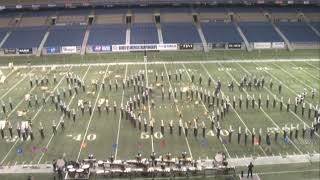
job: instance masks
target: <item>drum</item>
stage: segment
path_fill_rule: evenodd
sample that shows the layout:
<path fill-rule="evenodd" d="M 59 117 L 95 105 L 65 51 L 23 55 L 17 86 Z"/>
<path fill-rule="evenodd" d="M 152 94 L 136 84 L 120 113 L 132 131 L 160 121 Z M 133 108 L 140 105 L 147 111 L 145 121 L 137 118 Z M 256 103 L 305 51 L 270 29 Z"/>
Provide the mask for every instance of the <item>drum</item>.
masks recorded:
<path fill-rule="evenodd" d="M 68 165 L 67 168 L 68 172 L 70 168 L 71 170 L 73 167 L 73 165 Z"/>
<path fill-rule="evenodd" d="M 76 170 L 76 172 L 78 176 L 78 177 L 82 177 L 84 172 L 85 171 L 81 168 L 80 168 Z"/>
<path fill-rule="evenodd" d="M 99 160 L 98 163 L 98 167 L 104 167 L 104 162 L 101 160 Z"/>
<path fill-rule="evenodd" d="M 219 163 L 221 163 L 223 160 L 223 155 L 220 153 L 219 153 L 215 155 L 215 160 Z"/>
<path fill-rule="evenodd" d="M 68 174 L 70 178 L 75 178 L 75 176 L 76 170 L 73 168 L 69 169 L 68 170 Z"/>
<path fill-rule="evenodd" d="M 90 165 L 86 164 L 81 167 L 84 171 L 84 173 L 88 174 L 89 173 L 89 169 Z"/>

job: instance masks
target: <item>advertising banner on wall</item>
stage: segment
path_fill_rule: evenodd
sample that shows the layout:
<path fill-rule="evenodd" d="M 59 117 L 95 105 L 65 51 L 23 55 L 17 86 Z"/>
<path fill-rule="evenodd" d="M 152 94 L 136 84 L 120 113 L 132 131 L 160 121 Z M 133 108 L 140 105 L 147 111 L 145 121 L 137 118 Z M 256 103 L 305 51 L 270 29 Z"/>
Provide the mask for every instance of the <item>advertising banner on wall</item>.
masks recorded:
<path fill-rule="evenodd" d="M 213 43 L 212 45 L 212 49 L 224 49 L 225 47 L 225 43 Z"/>
<path fill-rule="evenodd" d="M 171 50 L 177 50 L 178 48 L 177 44 L 131 44 L 129 45 L 112 45 L 112 51 L 115 52 L 122 52 L 139 51 L 154 51 Z"/>
<path fill-rule="evenodd" d="M 32 54 L 32 48 L 20 48 L 19 50 L 18 48 L 18 53 L 21 54 Z"/>
<path fill-rule="evenodd" d="M 271 43 L 269 42 L 255 42 L 253 43 L 254 49 L 270 49 L 271 47 Z"/>
<path fill-rule="evenodd" d="M 47 47 L 47 54 L 55 54 L 60 53 L 60 48 L 58 47 Z"/>
<path fill-rule="evenodd" d="M 194 47 L 192 43 L 183 43 L 185 44 L 181 44 L 179 45 L 180 49 L 185 50 L 194 49 Z"/>
<path fill-rule="evenodd" d="M 95 45 L 97 46 L 92 46 L 92 51 L 95 52 L 107 52 L 111 51 L 111 46 L 99 45 Z"/>
<path fill-rule="evenodd" d="M 228 49 L 241 49 L 241 43 L 228 43 Z"/>
<path fill-rule="evenodd" d="M 10 49 L 4 49 L 4 54 L 16 54 L 16 49 L 12 48 L 8 48 Z"/>
<path fill-rule="evenodd" d="M 285 46 L 284 42 L 272 42 L 272 48 L 279 48 L 277 49 L 285 48 Z"/>
<path fill-rule="evenodd" d="M 67 54 L 76 53 L 77 51 L 77 47 L 75 46 L 62 46 L 61 51 L 61 53 Z"/>

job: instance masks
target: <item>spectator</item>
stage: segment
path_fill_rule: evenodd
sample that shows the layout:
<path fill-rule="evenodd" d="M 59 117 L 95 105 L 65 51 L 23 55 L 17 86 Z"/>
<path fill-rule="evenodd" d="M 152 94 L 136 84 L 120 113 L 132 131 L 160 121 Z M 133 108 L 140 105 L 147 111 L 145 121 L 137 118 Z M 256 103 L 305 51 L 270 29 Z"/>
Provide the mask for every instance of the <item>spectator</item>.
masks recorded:
<path fill-rule="evenodd" d="M 248 166 L 248 171 L 247 178 L 249 178 L 249 174 L 251 174 L 251 178 L 252 178 L 253 168 L 254 166 L 251 161 L 250 164 Z"/>

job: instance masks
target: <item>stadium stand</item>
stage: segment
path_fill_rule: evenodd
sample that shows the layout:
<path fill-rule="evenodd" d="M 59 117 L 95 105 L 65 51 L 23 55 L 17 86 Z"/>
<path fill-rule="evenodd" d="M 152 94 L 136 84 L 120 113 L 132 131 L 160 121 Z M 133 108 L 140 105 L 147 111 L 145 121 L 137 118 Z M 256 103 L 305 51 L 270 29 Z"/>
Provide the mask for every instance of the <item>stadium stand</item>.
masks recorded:
<path fill-rule="evenodd" d="M 279 28 L 284 34 L 288 39 L 291 42 L 298 42 L 302 43 L 303 42 L 319 42 L 319 37 L 303 22 L 280 22 L 276 24 Z"/>
<path fill-rule="evenodd" d="M 124 15 L 122 14 L 102 14 L 100 15 L 96 15 L 96 18 L 95 23 L 98 24 L 122 24 L 124 21 Z"/>
<path fill-rule="evenodd" d="M 2 41 L 6 34 L 8 30 L 7 28 L 0 28 L 0 43 Z"/>
<path fill-rule="evenodd" d="M 154 22 L 154 18 L 153 14 L 149 13 L 137 13 L 139 14 L 134 14 L 134 22 L 137 23 L 150 23 Z"/>
<path fill-rule="evenodd" d="M 143 44 L 145 43 L 150 44 L 159 43 L 158 38 L 157 30 L 155 24 L 153 23 L 136 23 L 131 25 L 131 41 L 130 39 L 131 44 Z"/>
<path fill-rule="evenodd" d="M 24 17 L 20 20 L 19 25 L 21 27 L 26 27 L 39 26 L 43 26 L 47 24 L 48 17 L 44 16 L 42 17 Z"/>
<path fill-rule="evenodd" d="M 73 24 L 86 23 L 87 17 L 89 15 L 89 11 L 87 10 L 70 10 L 68 11 L 64 11 L 60 12 L 57 20 L 57 24 Z"/>
<path fill-rule="evenodd" d="M 48 27 L 46 26 L 40 26 L 36 27 L 29 27 L 17 28 L 13 30 L 9 37 L 5 42 L 2 47 L 3 48 L 37 48 L 39 45 Z"/>
<path fill-rule="evenodd" d="M 194 21 L 192 19 L 192 15 L 187 13 L 166 13 L 162 14 L 161 12 L 161 22 L 169 23 L 180 22 L 178 23 L 186 22 L 190 22 Z"/>
<path fill-rule="evenodd" d="M 243 41 L 240 36 L 235 27 L 233 23 L 219 22 L 210 22 L 206 23 L 203 23 L 201 24 L 203 32 L 205 36 L 208 43 L 240 43 Z"/>
<path fill-rule="evenodd" d="M 9 26 L 13 25 L 13 19 L 11 18 L 0 18 L 0 27 L 11 27 Z"/>
<path fill-rule="evenodd" d="M 45 44 L 45 47 L 49 47 L 66 46 L 81 46 L 86 28 L 86 26 L 82 25 L 67 25 L 63 26 L 55 26 L 51 28 L 50 34 Z"/>
<path fill-rule="evenodd" d="M 120 24 L 95 24 L 91 26 L 91 32 L 88 41 L 87 45 L 106 45 L 121 44 L 125 44 L 125 37 L 126 29 L 124 25 Z"/>
<path fill-rule="evenodd" d="M 274 29 L 272 25 L 268 22 L 240 22 L 239 25 L 243 32 L 247 38 L 249 42 L 282 42 L 283 40 L 281 38 Z"/>
<path fill-rule="evenodd" d="M 189 23 L 185 22 L 184 23 L 180 22 L 175 22 L 177 23 L 161 23 L 163 38 L 164 43 L 201 43 L 201 39 L 200 38 L 197 30 L 193 23 Z"/>

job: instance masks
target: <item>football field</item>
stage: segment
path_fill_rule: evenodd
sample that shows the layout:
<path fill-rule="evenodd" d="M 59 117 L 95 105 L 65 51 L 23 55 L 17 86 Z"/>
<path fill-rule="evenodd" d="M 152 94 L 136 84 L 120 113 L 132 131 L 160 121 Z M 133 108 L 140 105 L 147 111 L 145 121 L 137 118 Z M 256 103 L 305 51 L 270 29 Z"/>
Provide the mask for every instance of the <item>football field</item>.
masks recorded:
<path fill-rule="evenodd" d="M 76 64 L 51 66 L 18 66 L 12 69 L 2 67 L 1 71 L 5 79 L 0 86 L 0 90 L 2 107 L 0 111 L 0 125 L 3 129 L 4 135 L 0 142 L 0 164 L 3 166 L 50 164 L 52 160 L 63 156 L 68 160 L 79 160 L 86 159 L 90 153 L 97 159 L 107 159 L 110 155 L 114 155 L 116 159 L 133 159 L 139 151 L 143 156 L 149 157 L 152 151 L 161 156 L 169 152 L 174 156 L 180 156 L 181 152 L 186 151 L 188 155 L 194 159 L 214 158 L 215 154 L 223 151 L 229 159 L 252 157 L 264 157 L 315 154 L 320 153 L 319 130 L 312 133 L 311 128 L 314 122 L 314 110 L 319 105 L 320 77 L 320 70 L 319 61 L 308 60 L 286 61 L 260 61 L 177 61 L 173 63 L 160 61 L 155 61 L 147 63 L 135 62 L 88 64 Z M 132 110 L 137 120 L 131 120 L 121 113 L 121 105 L 126 106 L 132 98 L 143 97 L 144 86 L 151 88 L 150 97 Z M 59 95 L 62 103 L 71 110 L 75 110 L 75 120 L 64 113 L 52 103 L 50 94 Z M 249 87 L 238 88 L 244 77 L 253 81 L 264 79 L 264 86 L 259 88 Z M 34 137 L 18 138 L 17 125 L 30 127 Z M 69 73 L 79 81 L 83 81 L 86 89 L 78 88 L 78 94 L 74 89 L 76 85 L 66 81 Z M 296 97 L 306 92 L 304 100 L 305 106 L 304 114 L 302 114 L 302 103 L 298 105 L 296 113 L 294 107 Z M 223 109 L 222 100 L 228 104 L 229 108 L 224 114 L 217 119 Z M 219 95 L 213 96 L 219 80 L 222 86 Z M 47 76 L 50 83 L 36 84 L 36 79 L 40 80 Z M 267 148 L 266 139 L 268 131 L 271 142 L 271 150 Z M 40 135 L 40 122 L 43 126 L 44 138 Z M 13 134 L 11 138 L 8 128 L 10 123 L 13 129 Z M 56 124 L 57 134 L 53 134 L 52 125 Z M 150 130 L 150 122 L 153 122 L 154 130 L 153 135 Z M 135 77 L 142 88 L 134 86 Z M 184 127 L 179 135 L 179 122 Z M 241 137 L 238 143 L 238 136 L 239 128 L 241 128 Z M 234 85 L 233 91 L 228 86 L 232 81 Z M 80 104 L 84 104 L 84 113 L 82 113 Z M 198 129 L 198 134 L 193 133 L 196 125 Z M 261 96 L 261 108 L 257 107 Z M 170 134 L 170 122 L 174 131 Z M 287 111 L 288 98 L 291 105 Z M 45 94 L 46 103 L 43 103 L 43 94 Z M 245 143 L 245 132 L 249 136 Z M 281 99 L 283 99 L 283 106 L 280 110 Z M 163 121 L 164 131 L 160 130 Z M 242 106 L 240 107 L 240 95 L 242 99 Z M 145 132 L 144 122 L 148 124 Z M 270 100 L 267 108 L 267 96 Z M 246 107 L 246 98 L 248 98 L 248 107 Z M 30 101 L 25 98 L 30 94 Z M 312 98 L 312 90 L 316 94 Z M 301 135 L 305 128 L 305 136 Z M 261 134 L 261 142 L 257 142 Z M 212 126 L 213 116 L 215 125 Z M 274 84 L 270 89 L 270 82 Z M 256 135 L 252 141 L 252 134 Z M 279 85 L 282 86 L 279 94 Z M 278 138 L 274 136 L 279 132 Z M 34 83 L 31 87 L 30 80 Z M 235 98 L 235 106 L 232 105 Z M 12 110 L 9 103 L 12 102 Z M 311 113 L 309 118 L 309 108 Z"/>

